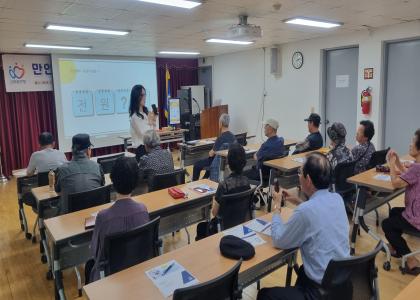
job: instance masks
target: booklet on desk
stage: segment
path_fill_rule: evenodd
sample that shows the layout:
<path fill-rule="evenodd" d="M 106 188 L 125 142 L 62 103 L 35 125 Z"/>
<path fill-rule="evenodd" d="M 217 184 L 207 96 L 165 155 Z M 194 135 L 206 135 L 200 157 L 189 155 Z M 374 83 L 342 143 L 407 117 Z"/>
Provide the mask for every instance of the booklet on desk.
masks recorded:
<path fill-rule="evenodd" d="M 165 298 L 171 296 L 176 289 L 187 287 L 199 283 L 199 281 L 181 265 L 174 260 L 172 260 L 167 263 L 156 267 L 145 272 L 147 276 L 154 284 L 158 288 Z"/>
<path fill-rule="evenodd" d="M 208 186 L 209 185 L 202 184 L 200 185 L 199 185 L 192 187 L 192 191 L 193 190 L 195 191 L 203 194 L 206 193 L 214 192 L 215 190 L 215 189 Z"/>
<path fill-rule="evenodd" d="M 91 216 L 85 219 L 85 229 L 90 229 L 94 228 L 96 220 L 96 216 Z"/>

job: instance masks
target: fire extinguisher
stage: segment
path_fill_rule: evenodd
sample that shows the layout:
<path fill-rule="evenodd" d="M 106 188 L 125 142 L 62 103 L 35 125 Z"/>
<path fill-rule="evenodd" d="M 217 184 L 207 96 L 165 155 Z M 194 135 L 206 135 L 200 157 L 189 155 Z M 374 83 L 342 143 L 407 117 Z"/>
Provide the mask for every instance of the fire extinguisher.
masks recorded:
<path fill-rule="evenodd" d="M 372 89 L 373 88 L 369 87 L 368 88 L 362 91 L 361 94 L 361 103 L 362 113 L 366 115 L 370 114 L 371 108 L 372 97 L 371 94 Z"/>

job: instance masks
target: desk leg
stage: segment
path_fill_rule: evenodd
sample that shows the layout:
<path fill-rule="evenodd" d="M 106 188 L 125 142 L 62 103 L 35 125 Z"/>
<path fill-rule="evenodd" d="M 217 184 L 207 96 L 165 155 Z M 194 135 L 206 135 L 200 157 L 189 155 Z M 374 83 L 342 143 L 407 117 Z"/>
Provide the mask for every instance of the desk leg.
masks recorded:
<path fill-rule="evenodd" d="M 41 241 L 40 242 L 42 246 L 43 250 L 43 253 L 41 253 L 41 260 L 44 264 L 46 262 L 48 267 L 48 271 L 46 276 L 48 280 L 52 280 L 52 269 L 51 256 L 50 256 L 48 244 L 46 235 L 45 230 L 45 228 L 42 217 L 39 217 L 39 228 Z"/>
<path fill-rule="evenodd" d="M 290 257 L 288 260 L 287 268 L 286 281 L 285 285 L 286 287 L 290 287 L 291 286 L 291 282 L 292 276 L 293 271 L 296 259 L 296 250 Z"/>
<path fill-rule="evenodd" d="M 63 283 L 62 278 L 62 273 L 60 264 L 59 259 L 59 255 L 57 247 L 54 244 L 53 248 L 54 256 L 54 263 L 53 267 L 55 282 L 55 286 L 54 284 L 55 290 L 55 299 L 58 300 L 65 300 L 66 298 L 65 296 Z"/>
<path fill-rule="evenodd" d="M 356 194 L 356 198 L 355 205 L 353 213 L 353 225 L 352 229 L 351 240 L 350 255 L 354 255 L 355 253 L 355 247 L 358 229 L 359 229 L 359 208 L 360 194 L 361 190 L 360 187 L 356 186 L 357 189 Z"/>

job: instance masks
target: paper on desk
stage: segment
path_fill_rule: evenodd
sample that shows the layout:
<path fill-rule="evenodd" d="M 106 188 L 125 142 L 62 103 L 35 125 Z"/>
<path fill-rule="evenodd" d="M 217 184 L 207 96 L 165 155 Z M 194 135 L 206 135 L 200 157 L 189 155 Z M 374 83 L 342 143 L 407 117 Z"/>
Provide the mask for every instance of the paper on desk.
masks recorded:
<path fill-rule="evenodd" d="M 156 267 L 145 272 L 148 277 L 166 298 L 173 294 L 176 289 L 187 287 L 199 283 L 199 281 L 181 265 L 174 260 L 172 260 L 167 263 Z"/>
<path fill-rule="evenodd" d="M 374 176 L 374 179 L 377 180 L 390 182 L 391 180 L 391 179 L 390 175 L 382 174 L 378 174 Z"/>
<path fill-rule="evenodd" d="M 232 235 L 242 239 L 248 242 L 255 247 L 263 244 L 267 242 L 264 240 L 251 229 L 246 226 L 242 225 L 237 225 L 239 226 L 234 227 L 223 232 L 225 236 L 226 235 Z"/>
<path fill-rule="evenodd" d="M 256 218 L 258 219 L 254 219 L 249 222 L 245 224 L 245 228 L 246 227 L 256 232 L 261 233 L 266 235 L 271 236 L 271 222 L 270 222 L 260 219 Z"/>
<path fill-rule="evenodd" d="M 304 162 L 305 164 L 306 158 L 302 157 L 298 157 L 296 158 L 292 158 L 293 161 L 303 164 Z"/>

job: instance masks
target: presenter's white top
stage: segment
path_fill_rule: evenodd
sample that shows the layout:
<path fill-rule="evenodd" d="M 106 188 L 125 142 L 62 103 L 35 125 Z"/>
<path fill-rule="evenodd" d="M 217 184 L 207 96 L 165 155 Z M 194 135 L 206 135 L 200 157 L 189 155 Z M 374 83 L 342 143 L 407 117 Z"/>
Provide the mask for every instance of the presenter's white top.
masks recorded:
<path fill-rule="evenodd" d="M 155 125 L 150 123 L 148 117 L 145 113 L 141 112 L 139 113 L 145 118 L 142 118 L 136 114 L 133 114 L 130 118 L 130 133 L 132 140 L 132 146 L 136 148 L 140 146 L 140 145 L 144 145 L 143 138 L 144 133 L 148 130 L 152 129 L 156 129 L 157 125 L 157 120 Z"/>

